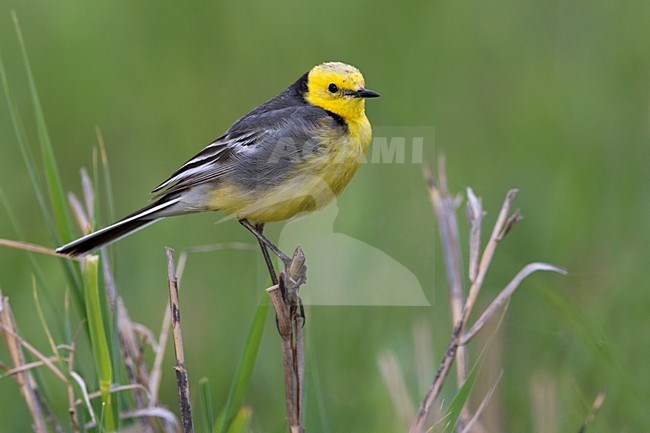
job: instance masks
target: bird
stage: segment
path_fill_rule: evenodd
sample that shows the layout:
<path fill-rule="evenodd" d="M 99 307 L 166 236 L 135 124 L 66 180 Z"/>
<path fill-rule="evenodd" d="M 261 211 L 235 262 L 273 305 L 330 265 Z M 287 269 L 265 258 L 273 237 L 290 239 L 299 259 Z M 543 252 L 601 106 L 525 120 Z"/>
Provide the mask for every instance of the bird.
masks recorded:
<path fill-rule="evenodd" d="M 378 93 L 365 88 L 365 79 L 356 67 L 340 62 L 327 62 L 315 66 L 275 97 L 263 103 L 233 123 L 228 130 L 186 162 L 153 190 L 151 203 L 114 223 L 57 248 L 57 254 L 73 257 L 83 256 L 167 217 L 215 210 L 234 217 L 257 237 L 263 250 L 265 245 L 287 264 L 290 259 L 262 234 L 266 223 L 293 219 L 324 207 L 342 192 L 363 162 L 372 138 L 371 125 L 365 113 L 365 99 L 379 97 Z M 268 252 L 265 257 L 269 266 Z"/>

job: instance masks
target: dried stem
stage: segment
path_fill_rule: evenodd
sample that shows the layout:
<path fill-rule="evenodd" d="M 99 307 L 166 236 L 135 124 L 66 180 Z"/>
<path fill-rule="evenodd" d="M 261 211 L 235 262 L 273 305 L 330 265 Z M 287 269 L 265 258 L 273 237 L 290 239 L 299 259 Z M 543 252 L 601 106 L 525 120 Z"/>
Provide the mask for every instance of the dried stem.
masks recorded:
<path fill-rule="evenodd" d="M 149 380 L 149 389 L 151 396 L 150 408 L 158 404 L 158 395 L 162 373 L 162 364 L 164 357 L 165 350 L 169 333 L 169 328 L 171 325 L 171 310 L 168 303 L 166 306 L 157 347 L 155 351 L 155 356 Z"/>
<path fill-rule="evenodd" d="M 483 218 L 486 214 L 482 207 L 482 200 L 476 196 L 471 188 L 467 188 L 467 217 L 470 225 L 469 246 L 469 281 L 473 283 L 476 279 L 479 264 L 480 242 L 482 223 Z"/>
<path fill-rule="evenodd" d="M 45 361 L 36 361 L 32 362 L 26 363 L 18 367 L 8 369 L 4 374 L 0 375 L 0 379 L 18 374 L 45 365 Z M 50 357 L 47 359 L 51 362 L 55 362 L 59 361 L 59 357 Z"/>
<path fill-rule="evenodd" d="M 176 359 L 176 364 L 175 368 L 177 380 L 181 418 L 184 433 L 193 433 L 193 424 L 192 422 L 188 378 L 187 371 L 185 365 L 182 337 L 179 300 L 178 295 L 178 284 L 175 273 L 175 266 L 173 249 L 166 247 L 166 251 L 168 263 L 168 280 L 170 307 L 172 326 L 172 330 Z"/>
<path fill-rule="evenodd" d="M 83 260 L 83 258 L 73 257 L 56 253 L 53 249 L 39 245 L 20 241 L 15 241 L 4 239 L 0 239 L 0 246 L 2 246 L 21 250 L 43 254 L 62 258 L 77 261 Z"/>
<path fill-rule="evenodd" d="M 441 157 L 440 171 L 440 185 L 435 181 L 435 177 L 428 171 L 424 173 L 437 216 L 452 299 L 452 318 L 456 318 L 452 335 L 446 351 L 434 379 L 427 392 L 420 406 L 416 418 L 410 428 L 410 433 L 422 433 L 425 429 L 425 423 L 436 399 L 454 361 L 464 362 L 458 354 L 463 351 L 463 346 L 480 330 L 499 307 L 510 298 L 523 279 L 537 270 L 545 270 L 566 273 L 560 268 L 542 263 L 533 263 L 526 266 L 502 291 L 466 335 L 464 333 L 498 244 L 522 217 L 518 211 L 509 216 L 511 206 L 517 191 L 513 189 L 508 191 L 489 240 L 479 260 L 480 238 L 482 220 L 484 215 L 480 199 L 475 196 L 472 190 L 468 189 L 468 203 L 467 214 L 470 225 L 470 243 L 469 278 L 471 284 L 467 298 L 463 304 L 459 319 L 456 313 L 459 304 L 453 299 L 458 297 L 457 289 L 452 286 L 462 284 L 457 282 L 460 260 L 456 258 L 456 251 L 461 251 L 456 231 L 454 235 L 455 213 L 456 208 L 447 191 L 444 161 Z M 458 428 L 462 427 L 463 420 L 468 421 L 461 415 Z M 459 373 L 459 379 L 464 377 Z"/>
<path fill-rule="evenodd" d="M 149 383 L 149 375 L 144 360 L 142 351 L 136 337 L 133 324 L 124 305 L 122 298 L 118 296 L 117 303 L 117 318 L 118 334 L 123 353 L 125 370 L 131 384 L 138 385 L 134 390 L 135 403 L 138 409 L 146 408 L 148 404 L 146 392 L 146 387 Z M 154 431 L 154 421 L 149 418 L 142 418 L 141 432 L 145 433 Z"/>
<path fill-rule="evenodd" d="M 486 323 L 494 314 L 514 293 L 524 279 L 533 273 L 539 271 L 551 271 L 565 275 L 567 274 L 565 270 L 561 268 L 545 263 L 532 263 L 525 266 L 508 284 L 492 302 L 470 329 L 463 336 L 461 340 L 461 345 L 465 345 L 484 327 Z"/>
<path fill-rule="evenodd" d="M 446 173 L 445 158 L 441 155 L 438 166 L 438 183 L 428 167 L 425 170 L 425 178 L 429 187 L 430 196 L 437 218 L 450 297 L 451 314 L 452 326 L 461 320 L 464 302 L 463 283 L 459 232 L 456 214 L 457 204 L 449 193 Z M 467 361 L 467 354 L 464 347 L 459 347 L 456 356 L 456 381 L 459 389 L 466 380 L 468 374 Z M 470 417 L 468 409 L 464 407 L 460 413 L 458 430 L 461 430 L 463 426 Z"/>
<path fill-rule="evenodd" d="M 22 341 L 18 336 L 16 326 L 12 312 L 9 305 L 8 298 L 3 296 L 0 290 L 0 321 L 2 332 L 10 357 L 15 368 L 19 368 L 26 364 L 22 348 Z M 24 399 L 27 405 L 33 421 L 33 427 L 36 433 L 47 433 L 47 429 L 39 401 L 34 381 L 29 371 L 18 371 L 14 377 L 17 382 Z"/>
<path fill-rule="evenodd" d="M 492 232 L 490 239 L 483 252 L 475 280 L 472 284 L 470 288 L 467 300 L 464 307 L 461 323 L 461 330 L 466 325 L 479 293 L 490 265 L 498 243 L 502 239 L 505 234 L 504 229 L 508 220 L 508 214 L 512 203 L 517 193 L 517 189 L 511 189 L 507 194 Z"/>
<path fill-rule="evenodd" d="M 424 424 L 439 393 L 453 363 L 459 344 L 461 331 L 460 322 L 454 330 L 442 361 L 437 371 L 433 381 L 428 390 L 420 406 L 415 420 L 409 429 L 409 433 L 419 433 L 424 432 Z"/>
<path fill-rule="evenodd" d="M 15 325 L 13 328 L 0 321 L 0 329 L 4 330 L 5 335 L 12 336 L 15 342 L 26 349 L 35 356 L 42 361 L 45 366 L 49 369 L 60 379 L 65 383 L 68 383 L 68 381 L 64 374 L 44 355 L 40 352 L 33 346 L 29 343 L 20 337 L 15 331 Z"/>
<path fill-rule="evenodd" d="M 278 328 L 281 338 L 284 377 L 285 383 L 285 400 L 288 426 L 291 433 L 304 433 L 303 421 L 304 399 L 304 341 L 302 329 L 304 322 L 304 314 L 301 301 L 297 293 L 300 286 L 307 280 L 305 275 L 306 269 L 304 252 L 298 246 L 294 252 L 292 261 L 280 275 L 280 283 L 269 288 L 267 290 L 276 313 Z"/>
<path fill-rule="evenodd" d="M 278 331 L 283 339 L 289 339 L 291 332 L 291 325 L 289 317 L 289 310 L 284 302 L 279 286 L 279 283 L 266 289 L 276 313 Z"/>

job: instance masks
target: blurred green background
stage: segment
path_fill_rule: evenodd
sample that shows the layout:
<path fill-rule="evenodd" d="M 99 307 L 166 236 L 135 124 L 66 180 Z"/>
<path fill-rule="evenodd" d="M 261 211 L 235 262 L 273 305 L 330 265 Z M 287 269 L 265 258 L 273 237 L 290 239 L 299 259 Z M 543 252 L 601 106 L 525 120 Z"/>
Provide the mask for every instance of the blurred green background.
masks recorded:
<path fill-rule="evenodd" d="M 484 306 L 527 261 L 541 260 L 564 266 L 571 272 L 567 278 L 546 274 L 533 275 L 514 297 L 495 340 L 484 356 L 473 409 L 503 368 L 504 376 L 482 420 L 490 432 L 577 431 L 599 389 L 607 390 L 607 398 L 590 431 L 647 431 L 650 421 L 650 293 L 647 274 L 650 267 L 650 161 L 649 142 L 650 2 L 574 1 L 570 2 L 494 1 L 373 2 L 136 2 L 28 1 L 0 1 L 0 52 L 33 141 L 37 142 L 28 87 L 10 12 L 18 14 L 66 189 L 79 192 L 79 167 L 91 165 L 96 125 L 103 131 L 110 162 L 118 217 L 146 203 L 148 191 L 250 109 L 278 93 L 315 64 L 337 59 L 360 67 L 369 87 L 383 95 L 366 106 L 374 126 L 435 126 L 435 141 L 426 141 L 425 158 L 432 163 L 438 150 L 447 154 L 451 190 L 461 192 L 469 185 L 484 199 L 488 234 L 507 188 L 520 188 L 516 203 L 526 218 L 499 248 L 479 303 Z M 414 273 L 424 289 L 431 307 L 310 307 L 306 329 L 308 342 L 307 429 L 313 432 L 403 432 L 378 368 L 377 357 L 386 348 L 396 353 L 415 403 L 419 403 L 428 380 L 416 375 L 413 326 L 424 322 L 433 348 L 429 369 L 436 367 L 450 336 L 449 310 L 435 222 L 419 164 L 370 164 L 363 167 L 339 201 L 335 230 L 381 249 Z M 223 251 L 191 256 L 182 285 L 186 358 L 195 398 L 198 378 L 210 377 L 215 406 L 222 407 L 262 287 L 253 270 L 260 264 L 257 252 Z M 215 226 L 220 216 L 212 214 L 167 220 L 115 245 L 119 289 L 133 318 L 158 332 L 167 296 L 164 244 L 180 250 L 195 245 L 228 241 L 253 242 L 251 237 L 233 221 Z M 24 168 L 4 97 L 0 105 L 0 184 L 26 232 L 26 241 L 52 246 Z M 270 314 L 247 400 L 253 411 L 252 432 L 283 431 L 284 405 L 278 337 Z M 33 310 L 31 263 L 23 252 L 0 248 L 0 288 L 9 295 L 21 330 L 29 340 L 47 347 Z M 30 419 L 13 380 L 0 380 L 0 431 L 29 431 Z M 57 259 L 38 257 L 54 289 L 52 300 L 62 306 L 65 281 Z M 172 409 L 177 407 L 172 357 L 167 356 L 161 399 Z M 17 238 L 5 213 L 1 214 L 0 238 Z M 471 348 L 473 361 L 483 348 L 487 335 Z M 460 210 L 460 226 L 465 238 L 464 210 Z M 455 394 L 451 385 L 444 390 L 447 399 Z M 269 231 L 277 237 L 281 223 Z"/>

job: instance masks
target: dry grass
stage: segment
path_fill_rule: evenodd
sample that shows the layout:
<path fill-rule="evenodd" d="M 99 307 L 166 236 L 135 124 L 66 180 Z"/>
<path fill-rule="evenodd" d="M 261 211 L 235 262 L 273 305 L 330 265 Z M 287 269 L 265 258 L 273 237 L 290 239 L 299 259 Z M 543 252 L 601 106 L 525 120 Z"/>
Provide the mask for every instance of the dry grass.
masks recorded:
<path fill-rule="evenodd" d="M 424 433 L 444 421 L 458 432 L 485 432 L 479 418 L 497 387 L 498 379 L 473 412 L 467 404 L 471 384 L 466 347 L 511 297 L 525 278 L 537 271 L 550 271 L 566 275 L 564 269 L 545 263 L 531 263 L 525 266 L 501 291 L 470 327 L 469 321 L 498 245 L 522 218 L 520 212 L 511 210 L 517 191 L 512 189 L 507 193 L 488 241 L 481 251 L 481 236 L 483 220 L 485 213 L 481 199 L 475 195 L 471 188 L 467 188 L 467 219 L 469 224 L 468 271 L 462 269 L 461 248 L 457 217 L 457 211 L 462 199 L 449 193 L 444 156 L 440 157 L 436 176 L 429 169 L 425 169 L 425 178 L 434 210 L 436 215 L 448 285 L 453 331 L 444 356 L 415 416 L 411 418 L 409 433 Z M 459 391 L 460 407 L 456 414 L 448 413 L 441 418 L 439 414 L 443 413 L 435 403 L 454 363 L 456 363 L 456 384 Z M 390 393 L 402 392 L 406 387 L 395 382 L 403 381 L 396 373 L 397 368 L 386 355 L 381 355 L 380 362 Z M 402 420 L 408 416 L 408 405 L 395 404 L 397 412 Z M 465 290 L 465 281 L 470 288 Z"/>

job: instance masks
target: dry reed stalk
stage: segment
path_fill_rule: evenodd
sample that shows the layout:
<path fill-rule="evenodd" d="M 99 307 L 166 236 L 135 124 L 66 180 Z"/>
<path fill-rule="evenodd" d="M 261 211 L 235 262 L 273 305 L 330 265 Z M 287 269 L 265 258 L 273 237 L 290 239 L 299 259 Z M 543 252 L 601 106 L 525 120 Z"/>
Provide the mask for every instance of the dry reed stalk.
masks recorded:
<path fill-rule="evenodd" d="M 426 421 L 454 362 L 458 360 L 459 352 L 484 326 L 504 302 L 509 299 L 524 279 L 533 272 L 544 270 L 567 274 L 563 269 L 544 263 L 532 263 L 524 267 L 501 292 L 484 312 L 469 332 L 465 332 L 471 314 L 474 307 L 498 244 L 522 218 L 518 210 L 510 215 L 510 210 L 517 191 L 513 189 L 507 193 L 488 243 L 480 255 L 480 236 L 482 220 L 484 215 L 480 199 L 475 196 L 472 190 L 468 188 L 468 209 L 467 214 L 470 226 L 469 279 L 471 283 L 467 297 L 463 303 L 459 320 L 455 322 L 451 338 L 435 376 L 419 408 L 417 415 L 410 428 L 410 433 L 424 433 Z M 457 311 L 458 288 L 451 288 L 452 284 L 458 286 L 457 280 L 458 272 L 455 264 L 461 262 L 457 259 L 460 248 L 457 234 L 454 234 L 454 226 L 456 207 L 447 190 L 446 172 L 444 162 L 444 158 L 440 158 L 439 183 L 429 170 L 424 172 L 431 198 L 439 221 L 440 234 L 452 297 L 452 312 Z M 468 422 L 467 418 L 459 417 L 460 422 Z M 458 377 L 463 377 L 461 368 Z M 472 417 L 472 424 L 477 421 Z M 449 271 L 453 276 L 449 278 Z M 459 423 L 458 429 L 463 426 Z"/>
<path fill-rule="evenodd" d="M 171 310 L 168 302 L 165 309 L 165 310 L 158 341 L 158 344 L 155 351 L 155 355 L 148 386 L 151 396 L 150 407 L 157 406 L 160 383 L 162 375 L 162 364 L 164 357 L 165 349 L 169 333 L 169 328 L 171 324 Z"/>
<path fill-rule="evenodd" d="M 445 160 L 441 155 L 438 166 L 439 184 L 427 166 L 425 170 L 425 180 L 429 186 L 430 198 L 437 217 L 439 233 L 441 241 L 449 292 L 452 326 L 461 320 L 464 302 L 463 275 L 461 260 L 460 242 L 458 225 L 456 213 L 460 200 L 451 196 L 448 190 Z M 458 347 L 456 357 L 456 380 L 458 389 L 467 380 L 468 370 L 468 357 L 464 347 Z M 459 419 L 457 431 L 461 431 L 470 418 L 468 407 L 463 407 Z M 480 237 L 480 224 L 474 230 Z"/>
<path fill-rule="evenodd" d="M 39 245 L 20 241 L 16 241 L 4 239 L 0 239 L 0 246 L 2 246 L 25 251 L 48 255 L 78 261 L 83 260 L 79 258 L 71 258 L 71 257 L 56 253 L 53 249 Z"/>
<path fill-rule="evenodd" d="M 301 248 L 297 247 L 294 252 L 292 261 L 280 275 L 279 283 L 266 289 L 276 313 L 278 328 L 281 338 L 281 342 L 285 388 L 285 402 L 289 429 L 290 433 L 304 433 L 303 417 L 304 407 L 304 339 L 302 329 L 304 322 L 304 314 L 301 301 L 298 295 L 299 288 L 306 280 L 305 255 Z"/>
<path fill-rule="evenodd" d="M 174 254 L 173 249 L 166 247 L 168 271 L 169 304 L 172 323 L 172 331 L 176 360 L 175 370 L 176 374 L 179 398 L 179 403 L 181 415 L 181 422 L 184 433 L 193 433 L 193 425 L 191 411 L 189 388 L 188 377 L 185 362 L 182 338 L 179 298 L 178 295 L 178 283 L 175 272 Z"/>
<path fill-rule="evenodd" d="M 0 291 L 0 330 L 5 341 L 12 362 L 15 369 L 19 369 L 25 365 L 25 358 L 22 349 L 22 341 L 18 335 L 14 317 L 9 305 L 8 298 L 2 295 Z M 34 381 L 29 371 L 17 371 L 14 377 L 24 398 L 33 421 L 33 428 L 36 433 L 47 433 L 47 429 L 40 402 Z"/>

